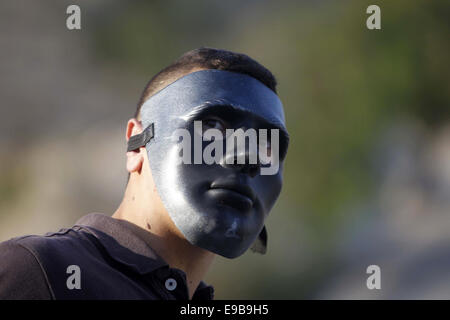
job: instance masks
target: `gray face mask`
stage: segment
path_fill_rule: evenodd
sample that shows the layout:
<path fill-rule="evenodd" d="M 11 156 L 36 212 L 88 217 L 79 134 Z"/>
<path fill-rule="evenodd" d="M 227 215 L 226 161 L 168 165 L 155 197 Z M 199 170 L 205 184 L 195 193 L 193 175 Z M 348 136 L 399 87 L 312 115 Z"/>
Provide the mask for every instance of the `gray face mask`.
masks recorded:
<path fill-rule="evenodd" d="M 288 140 L 282 104 L 277 95 L 260 82 L 249 76 L 233 72 L 214 70 L 204 70 L 189 74 L 179 79 L 148 99 L 141 108 L 141 116 L 144 132 L 130 138 L 128 148 L 129 152 L 145 145 L 147 151 L 153 178 L 162 201 L 174 223 L 190 243 L 228 258 L 233 258 L 242 254 L 253 244 L 253 250 L 264 254 L 266 249 L 267 235 L 264 225 L 264 221 L 279 195 L 282 185 L 282 173 L 284 158 L 287 151 Z M 230 164 L 223 160 L 216 163 L 208 164 L 203 162 L 180 163 L 180 153 L 184 154 L 186 150 L 181 151 L 181 140 L 174 138 L 174 133 L 182 129 L 193 137 L 198 137 L 196 121 L 202 121 L 203 125 L 213 123 L 212 127 L 220 125 L 219 129 L 279 129 L 279 169 L 276 173 L 268 175 L 260 175 L 261 163 Z M 198 146 L 202 152 L 211 143 L 200 138 L 200 144 L 192 143 L 190 151 L 194 159 Z M 223 157 L 236 156 L 239 151 L 228 149 Z M 245 157 L 249 150 L 244 149 Z"/>

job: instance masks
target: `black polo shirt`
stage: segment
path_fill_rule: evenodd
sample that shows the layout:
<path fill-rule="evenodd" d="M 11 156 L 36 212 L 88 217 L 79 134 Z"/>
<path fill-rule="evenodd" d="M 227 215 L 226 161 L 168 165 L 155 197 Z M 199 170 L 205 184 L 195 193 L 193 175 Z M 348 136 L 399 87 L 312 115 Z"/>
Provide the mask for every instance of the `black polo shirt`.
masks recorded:
<path fill-rule="evenodd" d="M 152 234 L 134 224 L 97 213 L 93 213 L 82 217 L 71 229 L 63 229 L 55 233 L 49 233 L 43 236 L 27 236 L 19 237 L 0 243 L 0 299 L 126 299 L 189 300 L 185 273 L 181 270 L 172 268 L 155 253 L 150 246 Z M 214 288 L 201 281 L 191 300 L 213 300 Z M 79 288 L 73 286 L 78 280 Z"/>

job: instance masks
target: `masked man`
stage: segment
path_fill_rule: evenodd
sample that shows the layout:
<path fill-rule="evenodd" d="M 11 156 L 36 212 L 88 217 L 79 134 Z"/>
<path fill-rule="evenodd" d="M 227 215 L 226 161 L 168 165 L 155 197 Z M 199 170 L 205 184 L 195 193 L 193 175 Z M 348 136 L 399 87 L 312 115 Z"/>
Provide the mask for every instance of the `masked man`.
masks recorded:
<path fill-rule="evenodd" d="M 71 228 L 40 236 L 27 236 L 15 238 L 0 244 L 0 297 L 8 299 L 154 299 L 213 300 L 213 288 L 202 281 L 216 254 L 229 258 L 237 258 L 249 248 L 262 254 L 266 252 L 267 236 L 264 222 L 281 191 L 283 162 L 287 151 L 288 139 L 282 105 L 276 93 L 276 82 L 271 72 L 246 55 L 209 48 L 200 48 L 186 53 L 151 79 L 144 90 L 134 118 L 128 121 L 126 132 L 128 144 L 126 168 L 130 175 L 122 203 L 112 216 L 94 213 L 84 216 Z"/>

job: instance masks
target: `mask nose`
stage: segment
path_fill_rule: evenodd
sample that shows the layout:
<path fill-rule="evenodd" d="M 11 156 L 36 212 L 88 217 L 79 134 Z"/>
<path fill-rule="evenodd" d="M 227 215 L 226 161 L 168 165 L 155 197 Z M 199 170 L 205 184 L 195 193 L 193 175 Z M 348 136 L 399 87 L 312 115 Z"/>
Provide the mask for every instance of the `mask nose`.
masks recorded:
<path fill-rule="evenodd" d="M 221 164 L 224 168 L 228 168 L 237 170 L 252 177 L 256 176 L 259 172 L 261 164 L 258 154 L 258 150 L 257 139 L 254 140 L 246 138 L 240 141 L 241 143 L 234 141 L 234 144 L 229 140 L 234 138 L 230 136 L 231 137 L 227 137 L 226 146 L 225 148 L 226 152 L 221 162 Z M 239 141 L 239 137 L 237 140 Z"/>

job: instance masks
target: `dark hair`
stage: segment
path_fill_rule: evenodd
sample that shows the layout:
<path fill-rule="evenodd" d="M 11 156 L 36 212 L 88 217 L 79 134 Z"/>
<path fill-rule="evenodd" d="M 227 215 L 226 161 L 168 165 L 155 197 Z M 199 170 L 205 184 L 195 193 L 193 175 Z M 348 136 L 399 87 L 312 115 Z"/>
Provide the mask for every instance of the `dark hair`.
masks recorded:
<path fill-rule="evenodd" d="M 192 50 L 187 52 L 171 64 L 158 73 L 147 83 L 139 100 L 135 114 L 135 118 L 139 117 L 141 106 L 147 99 L 153 95 L 178 79 L 192 72 L 207 69 L 213 69 L 229 71 L 248 75 L 258 80 L 276 93 L 276 79 L 270 71 L 247 55 L 219 49 L 203 47 L 201 48 Z"/>

